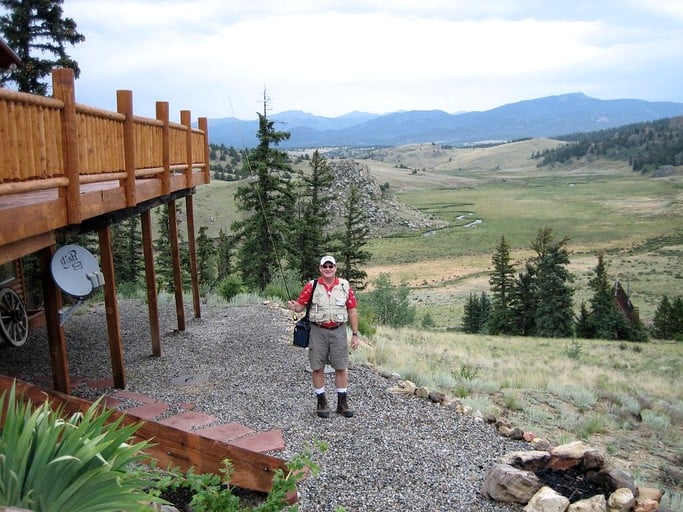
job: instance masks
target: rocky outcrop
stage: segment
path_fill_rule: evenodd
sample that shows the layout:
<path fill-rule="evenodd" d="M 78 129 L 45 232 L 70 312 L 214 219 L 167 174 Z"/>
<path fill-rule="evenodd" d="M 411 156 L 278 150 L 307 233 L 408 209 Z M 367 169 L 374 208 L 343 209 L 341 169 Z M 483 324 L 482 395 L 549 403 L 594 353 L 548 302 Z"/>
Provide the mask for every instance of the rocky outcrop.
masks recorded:
<path fill-rule="evenodd" d="M 412 230 L 435 229 L 446 226 L 445 222 L 437 218 L 426 216 L 421 212 L 400 202 L 391 189 L 381 186 L 371 174 L 368 166 L 353 160 L 340 159 L 327 161 L 334 175 L 334 181 L 332 187 L 333 200 L 329 204 L 329 210 L 332 214 L 332 218 L 339 221 L 343 219 L 350 189 L 353 185 L 359 189 L 359 203 L 366 216 L 370 235 L 375 236 L 405 230 Z"/>

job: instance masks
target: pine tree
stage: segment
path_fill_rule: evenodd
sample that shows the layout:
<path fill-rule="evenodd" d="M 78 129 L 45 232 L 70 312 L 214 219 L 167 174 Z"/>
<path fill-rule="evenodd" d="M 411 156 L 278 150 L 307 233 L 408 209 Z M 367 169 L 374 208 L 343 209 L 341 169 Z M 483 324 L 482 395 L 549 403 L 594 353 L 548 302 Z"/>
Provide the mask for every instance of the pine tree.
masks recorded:
<path fill-rule="evenodd" d="M 326 232 L 329 226 L 330 214 L 326 206 L 332 198 L 330 189 L 334 180 L 334 176 L 326 159 L 315 150 L 309 162 L 311 173 L 302 175 L 299 189 L 300 193 L 298 200 L 297 209 L 299 218 L 292 231 L 293 242 L 289 244 L 290 252 L 289 259 L 292 267 L 298 272 L 302 279 L 307 280 L 317 277 L 320 258 L 323 254 L 329 252 L 329 236 Z"/>
<path fill-rule="evenodd" d="M 335 251 L 339 256 L 339 266 L 340 274 L 348 280 L 354 288 L 361 290 L 365 288 L 366 284 L 367 273 L 360 267 L 369 260 L 372 254 L 363 249 L 367 243 L 367 237 L 369 230 L 367 223 L 367 216 L 360 203 L 360 192 L 357 185 L 352 184 L 345 203 L 344 224 L 344 229 L 340 237 L 341 247 Z"/>
<path fill-rule="evenodd" d="M 141 248 L 142 246 L 142 235 L 140 229 L 140 224 L 138 216 L 133 216 L 119 223 L 112 225 L 112 248 L 115 270 L 116 268 L 117 281 L 121 283 L 136 283 L 142 274 L 144 267 Z"/>
<path fill-rule="evenodd" d="M 665 295 L 660 302 L 655 311 L 653 319 L 653 325 L 651 331 L 653 336 L 658 339 L 668 339 L 672 338 L 671 323 L 672 305 L 669 297 Z"/>
<path fill-rule="evenodd" d="M 169 204 L 165 204 L 156 209 L 157 219 L 159 228 L 157 237 L 154 242 L 155 256 L 155 270 L 157 281 L 157 286 L 159 291 L 171 291 L 174 287 L 174 283 L 170 236 L 170 231 Z M 180 256 L 181 278 L 184 284 L 188 284 L 190 280 L 189 263 L 189 255 L 187 246 L 183 242 L 183 237 L 182 232 L 178 229 L 178 242 L 180 246 Z M 181 207 L 176 203 L 176 211 L 180 214 Z"/>
<path fill-rule="evenodd" d="M 519 274 L 516 280 L 515 285 L 512 302 L 512 306 L 514 319 L 514 334 L 525 336 L 533 336 L 536 330 L 536 316 L 538 296 L 536 286 L 536 268 L 528 262 L 526 264 L 526 271 Z"/>
<path fill-rule="evenodd" d="M 289 138 L 289 133 L 274 130 L 274 122 L 267 118 L 267 100 L 264 92 L 264 114 L 259 114 L 258 145 L 252 153 L 248 162 L 252 178 L 238 188 L 235 195 L 238 210 L 246 213 L 244 218 L 233 223 L 232 227 L 236 240 L 240 241 L 238 266 L 242 273 L 243 282 L 251 289 L 264 290 L 271 281 L 273 270 L 279 262 L 293 222 L 294 200 L 293 186 L 289 180 L 284 179 L 284 175 L 290 175 L 293 171 L 289 163 L 287 153 L 273 148 L 281 142 Z"/>
<path fill-rule="evenodd" d="M 480 328 L 479 321 L 481 314 L 481 305 L 478 296 L 474 293 L 470 293 L 467 301 L 464 307 L 464 312 L 462 320 L 462 328 L 465 333 L 478 333 Z"/>
<path fill-rule="evenodd" d="M 0 86 L 8 82 L 16 83 L 19 91 L 43 95 L 48 95 L 48 86 L 41 80 L 50 74 L 54 67 L 72 68 L 77 79 L 80 73 L 77 62 L 66 53 L 65 44 L 74 45 L 85 40 L 84 36 L 77 32 L 77 25 L 73 19 L 63 17 L 62 0 L 0 0 L 0 4 L 8 12 L 0 17 L 0 31 L 8 44 L 22 60 L 22 64 L 5 78 L 0 77 Z"/>
<path fill-rule="evenodd" d="M 512 307 L 512 303 L 514 286 L 514 269 L 510 262 L 510 246 L 503 235 L 492 258 L 494 269 L 489 279 L 489 283 L 491 287 L 491 313 L 488 324 L 488 329 L 491 334 L 508 334 L 514 332 L 514 316 Z"/>
<path fill-rule="evenodd" d="M 535 335 L 545 337 L 567 337 L 572 335 L 574 322 L 572 301 L 573 291 L 569 284 L 574 278 L 565 266 L 569 264 L 569 257 L 567 247 L 569 239 L 565 237 L 557 242 L 551 228 L 541 228 L 531 247 L 536 251 L 536 257 L 534 261 L 535 269 L 536 308 L 534 321 L 535 329 Z"/>
<path fill-rule="evenodd" d="M 628 326 L 625 316 L 619 311 L 615 301 L 613 288 L 609 281 L 606 265 L 604 261 L 604 255 L 601 251 L 597 256 L 598 262 L 594 271 L 594 275 L 589 282 L 593 295 L 590 301 L 591 307 L 589 320 L 590 330 L 595 338 L 610 339 L 627 339 Z"/>
<path fill-rule="evenodd" d="M 233 238 L 227 235 L 222 228 L 219 231 L 218 242 L 216 250 L 217 268 L 217 280 L 221 281 L 228 277 L 232 273 L 233 269 L 232 262 L 235 242 Z"/>
<path fill-rule="evenodd" d="M 197 265 L 198 281 L 200 285 L 211 287 L 215 281 L 216 275 L 215 255 L 216 251 L 212 241 L 208 236 L 206 226 L 201 226 L 196 240 L 197 254 Z"/>

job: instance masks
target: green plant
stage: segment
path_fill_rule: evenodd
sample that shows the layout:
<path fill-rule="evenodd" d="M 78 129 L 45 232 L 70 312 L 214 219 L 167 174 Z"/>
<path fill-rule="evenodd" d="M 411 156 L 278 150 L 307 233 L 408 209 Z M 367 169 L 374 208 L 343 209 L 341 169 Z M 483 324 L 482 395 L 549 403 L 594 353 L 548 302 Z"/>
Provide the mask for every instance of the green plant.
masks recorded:
<path fill-rule="evenodd" d="M 297 491 L 297 483 L 308 473 L 316 477 L 320 467 L 312 461 L 314 447 L 322 453 L 328 449 L 328 442 L 322 441 L 305 445 L 303 452 L 293 457 L 286 465 L 286 472 L 280 469 L 274 472 L 272 490 L 265 496 L 264 501 L 251 509 L 241 504 L 239 496 L 234 494 L 234 487 L 229 484 L 234 468 L 228 459 L 223 461 L 222 476 L 211 474 L 195 474 L 191 469 L 183 474 L 175 469 L 159 473 L 153 480 L 153 488 L 151 492 L 155 495 L 164 496 L 179 495 L 188 496 L 191 509 L 196 512 L 236 512 L 240 511 L 259 512 L 275 512 L 283 510 L 298 510 L 298 505 L 290 506 L 287 499 Z"/>
<path fill-rule="evenodd" d="M 67 510 L 71 512 L 108 512 L 144 510 L 145 502 L 160 501 L 143 491 L 146 482 L 127 470 L 129 465 L 141 459 L 141 451 L 148 446 L 147 442 L 127 444 L 139 425 L 121 425 L 123 417 L 110 423 L 112 410 L 101 409 L 97 401 L 84 413 L 77 413 L 64 420 L 62 408 L 52 411 L 48 402 L 34 408 L 33 403 L 18 401 L 14 384 L 8 393 L 0 395 L 0 410 L 6 409 L 5 421 L 0 438 L 0 505 L 28 508 L 38 512 L 57 512 Z"/>
<path fill-rule="evenodd" d="M 581 345 L 575 337 L 571 343 L 567 345 L 566 349 L 566 353 L 568 357 L 575 360 L 579 360 L 581 358 L 582 350 Z"/>
<path fill-rule="evenodd" d="M 228 301 L 238 294 L 246 292 L 246 288 L 241 279 L 238 276 L 232 275 L 226 278 L 219 283 L 218 288 L 218 292 L 224 299 Z"/>

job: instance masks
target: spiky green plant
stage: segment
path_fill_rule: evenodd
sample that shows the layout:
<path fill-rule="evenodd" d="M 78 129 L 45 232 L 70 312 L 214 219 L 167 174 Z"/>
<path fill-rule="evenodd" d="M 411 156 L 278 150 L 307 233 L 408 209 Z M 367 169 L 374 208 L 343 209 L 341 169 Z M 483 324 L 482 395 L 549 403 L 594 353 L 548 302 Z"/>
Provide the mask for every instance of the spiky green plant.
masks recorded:
<path fill-rule="evenodd" d="M 127 471 L 128 464 L 141 460 L 141 452 L 150 445 L 145 441 L 134 444 L 127 444 L 138 428 L 139 424 L 121 425 L 123 417 L 113 422 L 108 422 L 113 411 L 100 408 L 97 401 L 84 413 L 77 413 L 65 420 L 62 408 L 53 411 L 48 402 L 36 407 L 33 403 L 17 401 L 14 384 L 8 394 L 4 391 L 0 397 L 0 410 L 5 410 L 5 419 L 0 436 L 0 505 L 26 508 L 38 512 L 55 512 L 67 510 L 71 512 L 107 512 L 145 510 L 151 501 L 158 501 L 143 491 L 147 483 Z"/>

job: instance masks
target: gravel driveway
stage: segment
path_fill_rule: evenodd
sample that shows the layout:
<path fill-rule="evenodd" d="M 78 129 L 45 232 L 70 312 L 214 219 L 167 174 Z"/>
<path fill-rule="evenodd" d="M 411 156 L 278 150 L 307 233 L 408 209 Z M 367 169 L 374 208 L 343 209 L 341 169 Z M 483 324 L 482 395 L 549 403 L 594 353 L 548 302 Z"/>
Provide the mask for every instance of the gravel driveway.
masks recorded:
<path fill-rule="evenodd" d="M 232 306 L 203 304 L 202 318 L 194 319 L 190 308 L 186 306 L 186 331 L 177 332 L 174 303 L 161 303 L 162 357 L 152 358 L 146 305 L 136 300 L 120 300 L 120 313 L 124 347 L 127 389 L 149 395 L 172 406 L 168 414 L 177 412 L 179 403 L 196 403 L 196 410 L 217 416 L 224 422 L 239 422 L 255 431 L 282 429 L 286 447 L 284 451 L 272 454 L 288 460 L 312 442 L 326 441 L 330 447 L 325 453 L 314 453 L 314 460 L 320 467 L 320 474 L 300 483 L 301 511 L 333 511 L 342 506 L 348 511 L 520 511 L 523 507 L 490 502 L 478 493 L 486 474 L 502 454 L 528 446 L 499 436 L 492 427 L 422 399 L 396 395 L 385 391 L 394 383 L 368 368 L 353 365 L 350 369 L 349 401 L 357 413 L 352 419 L 333 414 L 328 420 L 317 417 L 305 350 L 293 347 L 290 340 L 293 323 L 287 311 L 274 305 Z M 71 375 L 90 379 L 106 379 L 111 377 L 103 303 L 86 303 L 65 324 Z M 0 345 L 0 373 L 15 376 L 36 384 L 52 387 L 45 331 L 38 328 L 23 347 L 15 349 Z M 328 397 L 335 406 L 333 374 L 328 374 Z M 185 385 L 176 384 L 178 376 L 198 376 Z M 84 396 L 93 391 L 74 386 L 74 394 Z"/>

